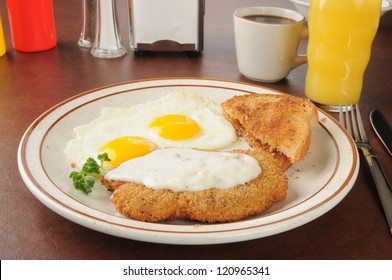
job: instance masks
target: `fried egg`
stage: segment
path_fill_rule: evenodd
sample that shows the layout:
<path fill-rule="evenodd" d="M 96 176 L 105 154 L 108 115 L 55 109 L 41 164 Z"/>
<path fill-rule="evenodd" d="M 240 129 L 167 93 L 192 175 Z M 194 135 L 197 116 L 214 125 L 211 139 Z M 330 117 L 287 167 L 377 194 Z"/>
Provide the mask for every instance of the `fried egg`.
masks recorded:
<path fill-rule="evenodd" d="M 136 158 L 141 157 L 150 153 L 159 148 L 156 144 L 145 138 L 136 136 L 126 136 L 111 140 L 101 148 L 99 150 L 100 153 L 107 153 L 110 160 L 108 164 L 112 167 L 115 167 L 124 162 Z"/>
<path fill-rule="evenodd" d="M 80 168 L 88 157 L 96 158 L 99 153 L 110 151 L 111 166 L 114 167 L 127 160 L 144 155 L 158 148 L 193 148 L 207 150 L 215 150 L 225 148 L 237 140 L 236 130 L 224 117 L 220 106 L 192 92 L 183 89 L 174 91 L 158 99 L 127 108 L 107 107 L 103 108 L 100 116 L 89 123 L 74 128 L 75 137 L 66 144 L 65 155 Z"/>

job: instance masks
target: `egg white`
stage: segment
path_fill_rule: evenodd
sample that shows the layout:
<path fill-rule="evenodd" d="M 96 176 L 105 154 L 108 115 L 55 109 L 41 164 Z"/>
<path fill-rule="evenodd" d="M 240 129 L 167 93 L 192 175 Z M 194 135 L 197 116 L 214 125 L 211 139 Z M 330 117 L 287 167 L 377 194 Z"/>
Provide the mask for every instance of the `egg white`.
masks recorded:
<path fill-rule="evenodd" d="M 224 117 L 220 106 L 192 92 L 182 89 L 171 92 L 160 99 L 126 108 L 106 107 L 102 109 L 100 117 L 85 125 L 79 126 L 74 128 L 75 137 L 68 142 L 65 151 L 65 153 L 69 159 L 80 167 L 88 157 L 96 157 L 100 148 L 113 139 L 124 136 L 138 136 L 146 138 L 152 141 L 161 148 L 193 148 L 207 150 L 217 150 L 228 146 L 237 140 L 235 129 Z M 149 126 L 156 118 L 170 114 L 179 114 L 187 116 L 191 118 L 197 122 L 200 128 L 200 132 L 195 136 L 191 138 L 183 140 L 169 140 L 161 138 L 152 131 Z"/>

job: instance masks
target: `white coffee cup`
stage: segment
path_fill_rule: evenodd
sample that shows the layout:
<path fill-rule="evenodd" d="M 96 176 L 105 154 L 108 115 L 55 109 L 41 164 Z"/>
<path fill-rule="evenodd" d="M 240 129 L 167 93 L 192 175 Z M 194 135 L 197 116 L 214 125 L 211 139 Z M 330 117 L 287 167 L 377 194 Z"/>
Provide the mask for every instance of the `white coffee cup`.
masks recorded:
<path fill-rule="evenodd" d="M 297 54 L 299 44 L 302 39 L 308 36 L 308 31 L 305 25 L 305 20 L 304 16 L 294 11 L 282 8 L 274 7 L 246 7 L 237 9 L 233 14 L 235 42 L 237 59 L 239 70 L 243 75 L 252 80 L 266 82 L 273 82 L 278 81 L 286 77 L 292 69 L 307 62 L 307 56 Z M 250 18 L 250 16 L 257 16 L 259 20 L 266 22 L 260 22 Z M 267 23 L 271 21 L 278 21 L 278 23 Z M 281 23 L 286 21 L 290 23 Z"/>

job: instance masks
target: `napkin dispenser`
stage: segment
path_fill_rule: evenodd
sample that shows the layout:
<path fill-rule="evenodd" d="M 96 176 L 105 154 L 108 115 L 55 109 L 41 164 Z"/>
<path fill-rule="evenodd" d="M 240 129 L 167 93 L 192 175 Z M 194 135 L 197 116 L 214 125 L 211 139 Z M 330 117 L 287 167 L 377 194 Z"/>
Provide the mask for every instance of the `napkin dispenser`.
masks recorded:
<path fill-rule="evenodd" d="M 203 48 L 205 0 L 129 0 L 130 42 L 130 46 L 136 55 L 141 55 L 147 51 L 163 51 L 186 52 L 196 55 L 201 52 Z"/>

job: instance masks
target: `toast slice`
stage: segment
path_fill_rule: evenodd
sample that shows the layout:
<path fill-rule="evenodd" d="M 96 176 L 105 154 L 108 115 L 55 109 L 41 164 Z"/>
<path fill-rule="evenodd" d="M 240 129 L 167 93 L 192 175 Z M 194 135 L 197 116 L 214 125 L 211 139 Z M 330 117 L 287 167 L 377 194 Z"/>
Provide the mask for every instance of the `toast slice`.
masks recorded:
<path fill-rule="evenodd" d="M 281 169 L 285 170 L 291 165 L 303 159 L 309 149 L 311 138 L 311 131 L 318 123 L 318 115 L 316 107 L 305 99 L 285 94 L 260 94 L 253 93 L 245 95 L 236 96 L 222 103 L 223 112 L 226 117 L 232 124 L 240 136 L 244 137 L 253 148 L 257 150 L 266 150 L 273 154 L 278 161 Z"/>

